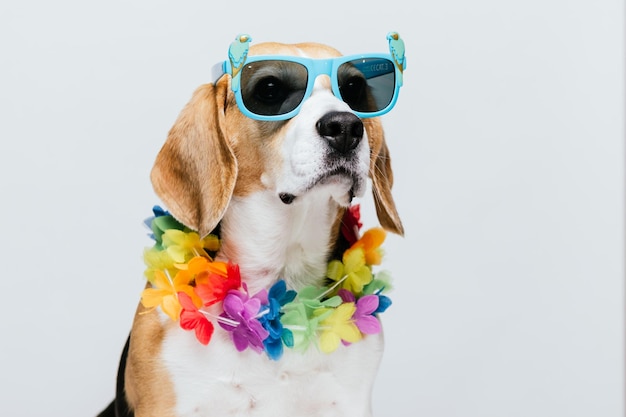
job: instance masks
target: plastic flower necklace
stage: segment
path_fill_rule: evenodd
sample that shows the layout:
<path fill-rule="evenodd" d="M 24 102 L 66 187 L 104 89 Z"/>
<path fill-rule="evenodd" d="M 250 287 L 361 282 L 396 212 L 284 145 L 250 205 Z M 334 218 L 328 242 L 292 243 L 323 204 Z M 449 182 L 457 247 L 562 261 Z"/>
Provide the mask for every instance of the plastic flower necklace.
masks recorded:
<path fill-rule="evenodd" d="M 277 281 L 268 291 L 264 289 L 253 295 L 249 293 L 246 284 L 242 283 L 238 265 L 228 262 L 213 261 L 213 257 L 219 248 L 220 242 L 217 236 L 211 235 L 201 239 L 197 233 L 187 228 L 158 206 L 153 208 L 154 216 L 145 221 L 153 231 L 152 237 L 157 243 L 144 251 L 144 260 L 147 266 L 145 275 L 151 285 L 142 292 L 141 302 L 148 311 L 158 308 L 184 329 L 194 331 L 199 342 L 206 345 L 211 341 L 216 322 L 220 328 L 230 333 L 236 349 L 241 352 L 248 348 L 260 353 L 264 352 L 273 360 L 280 359 L 285 348 L 304 351 L 312 344 L 325 353 L 333 352 L 341 344 L 347 345 L 360 341 L 366 334 L 378 334 L 381 330 L 378 314 L 384 312 L 391 304 L 391 300 L 382 293 L 390 289 L 390 276 L 384 271 L 372 273 L 372 265 L 379 265 L 382 259 L 381 245 L 386 235 L 382 228 L 372 228 L 359 237 L 360 223 L 359 205 L 354 205 L 347 210 L 342 223 L 342 234 L 352 246 L 345 251 L 341 260 L 333 260 L 328 264 L 326 276 L 332 284 L 322 287 L 306 287 L 299 292 L 288 290 L 284 280 Z M 222 314 L 215 314 L 209 308 L 222 303 Z"/>

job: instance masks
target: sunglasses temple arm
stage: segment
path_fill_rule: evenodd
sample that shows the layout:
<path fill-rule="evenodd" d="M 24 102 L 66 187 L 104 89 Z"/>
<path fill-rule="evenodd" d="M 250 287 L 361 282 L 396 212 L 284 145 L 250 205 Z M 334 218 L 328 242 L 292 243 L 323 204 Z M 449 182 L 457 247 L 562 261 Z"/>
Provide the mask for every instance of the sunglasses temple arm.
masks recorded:
<path fill-rule="evenodd" d="M 226 61 L 215 64 L 211 68 L 211 81 L 214 85 L 223 75 L 227 74 L 226 67 L 227 63 Z"/>

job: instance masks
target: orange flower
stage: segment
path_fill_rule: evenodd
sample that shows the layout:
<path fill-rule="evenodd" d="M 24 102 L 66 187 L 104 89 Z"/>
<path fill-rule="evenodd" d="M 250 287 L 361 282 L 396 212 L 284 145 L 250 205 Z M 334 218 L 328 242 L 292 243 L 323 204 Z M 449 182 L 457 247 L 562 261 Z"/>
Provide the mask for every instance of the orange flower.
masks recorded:
<path fill-rule="evenodd" d="M 230 263 L 225 265 L 227 270 L 224 274 L 218 273 L 214 273 L 202 274 L 196 278 L 196 292 L 205 306 L 209 306 L 221 301 L 226 297 L 228 291 L 239 289 L 241 285 L 241 279 L 238 265 Z"/>
<path fill-rule="evenodd" d="M 202 256 L 196 256 L 190 260 L 187 264 L 176 264 L 176 267 L 184 271 L 190 275 L 190 280 L 209 273 L 214 273 L 226 277 L 227 275 L 227 263 L 216 261 L 213 262 Z"/>
<path fill-rule="evenodd" d="M 348 251 L 352 251 L 353 249 L 362 248 L 365 254 L 365 263 L 368 265 L 379 265 L 382 260 L 383 253 L 380 247 L 386 238 L 386 231 L 379 227 L 370 229 L 364 233 L 362 237 L 354 244 L 351 247 Z"/>

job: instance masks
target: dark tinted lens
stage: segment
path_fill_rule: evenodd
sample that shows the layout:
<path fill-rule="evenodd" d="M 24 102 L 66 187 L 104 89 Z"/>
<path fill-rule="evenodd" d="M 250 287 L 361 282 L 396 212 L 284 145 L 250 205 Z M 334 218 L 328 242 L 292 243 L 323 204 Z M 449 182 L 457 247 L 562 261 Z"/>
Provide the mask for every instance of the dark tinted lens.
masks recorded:
<path fill-rule="evenodd" d="M 366 113 L 371 113 L 379 111 L 387 107 L 392 101 L 395 89 L 395 68 L 393 62 L 387 59 L 381 58 L 365 58 L 347 62 L 341 65 L 338 69 L 338 83 L 342 100 L 348 104 L 353 110 Z"/>
<path fill-rule="evenodd" d="M 305 93 L 308 80 L 306 67 L 297 63 L 278 60 L 266 60 L 246 64 L 241 73 L 241 89 L 243 102 L 246 108 L 254 114 L 267 116 L 285 114 L 293 110 L 301 103 Z"/>

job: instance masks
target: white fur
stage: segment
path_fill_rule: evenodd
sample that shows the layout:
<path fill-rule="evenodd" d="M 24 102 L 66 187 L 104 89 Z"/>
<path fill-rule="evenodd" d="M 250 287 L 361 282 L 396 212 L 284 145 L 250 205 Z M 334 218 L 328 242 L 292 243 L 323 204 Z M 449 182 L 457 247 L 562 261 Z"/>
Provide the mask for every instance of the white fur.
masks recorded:
<path fill-rule="evenodd" d="M 176 412 L 180 417 L 201 416 L 248 416 L 271 417 L 282 416 L 305 417 L 366 417 L 371 416 L 370 396 L 383 348 L 382 335 L 370 336 L 351 346 L 340 346 L 338 350 L 330 354 L 324 354 L 311 347 L 306 353 L 294 352 L 287 349 L 283 357 L 277 361 L 272 361 L 265 355 L 248 350 L 243 352 L 236 351 L 228 333 L 217 329 L 209 345 L 204 346 L 197 342 L 193 333 L 176 328 L 163 343 L 162 360 L 171 373 L 177 399 Z"/>
<path fill-rule="evenodd" d="M 285 279 L 289 287 L 298 290 L 307 285 L 322 284 L 330 248 L 329 238 L 339 205 L 346 206 L 350 200 L 350 192 L 360 196 L 364 192 L 369 166 L 369 147 L 366 135 L 357 147 L 351 168 L 361 181 L 355 189 L 351 179 L 341 176 L 324 177 L 326 155 L 330 151 L 328 143 L 316 131 L 315 124 L 327 111 L 349 111 L 347 105 L 333 96 L 329 91 L 318 88 L 296 118 L 291 121 L 282 138 L 282 162 L 277 169 L 263 173 L 262 180 L 265 189 L 244 197 L 233 197 L 221 224 L 223 246 L 217 258 L 227 259 L 239 264 L 242 276 L 251 293 L 268 288 L 279 279 Z M 237 352 L 227 332 L 217 327 L 208 347 L 198 343 L 193 333 L 172 327 L 168 332 L 162 348 L 163 363 L 169 372 L 176 392 L 176 413 L 180 416 L 248 416 L 271 417 L 286 415 L 308 417 L 323 416 L 364 417 L 371 416 L 370 396 L 383 348 L 383 335 L 369 336 L 349 347 L 342 346 L 332 354 L 325 354 L 312 347 L 305 353 L 287 350 L 280 360 L 272 361 L 265 355 L 251 351 Z M 297 197 L 291 204 L 284 204 L 279 197 L 279 193 L 290 193 Z"/>
<path fill-rule="evenodd" d="M 316 122 L 325 114 L 331 111 L 339 111 L 350 112 L 348 105 L 334 96 L 330 91 L 321 89 L 315 92 L 303 105 L 296 123 L 292 124 L 285 135 L 282 150 L 283 163 L 280 175 L 276 182 L 276 191 L 285 192 L 298 196 L 308 190 L 312 186 L 311 181 L 319 177 L 328 167 L 324 160 L 330 150 L 325 138 L 320 137 L 316 129 Z M 353 161 L 354 165 L 353 169 L 363 180 L 367 177 L 369 166 L 369 148 L 366 133 L 355 151 L 359 157 Z M 345 206 L 350 202 L 345 200 L 347 191 L 340 188 L 333 195 Z M 355 191 L 355 195 L 359 196 L 363 194 L 365 186 L 364 180 Z"/>
<path fill-rule="evenodd" d="M 263 288 L 268 288 L 280 278 L 284 278 L 290 288 L 301 288 L 307 285 L 319 284 L 325 273 L 329 247 L 327 240 L 330 233 L 330 228 L 336 212 L 332 210 L 336 204 L 326 194 L 315 189 L 289 205 L 283 204 L 274 192 L 265 191 L 254 194 L 244 199 L 233 197 L 230 207 L 222 221 L 222 233 L 229 236 L 228 240 L 224 239 L 220 258 L 234 260 L 239 264 L 243 280 L 247 283 L 251 292 L 255 292 Z M 242 217 L 252 221 L 241 222 Z"/>

